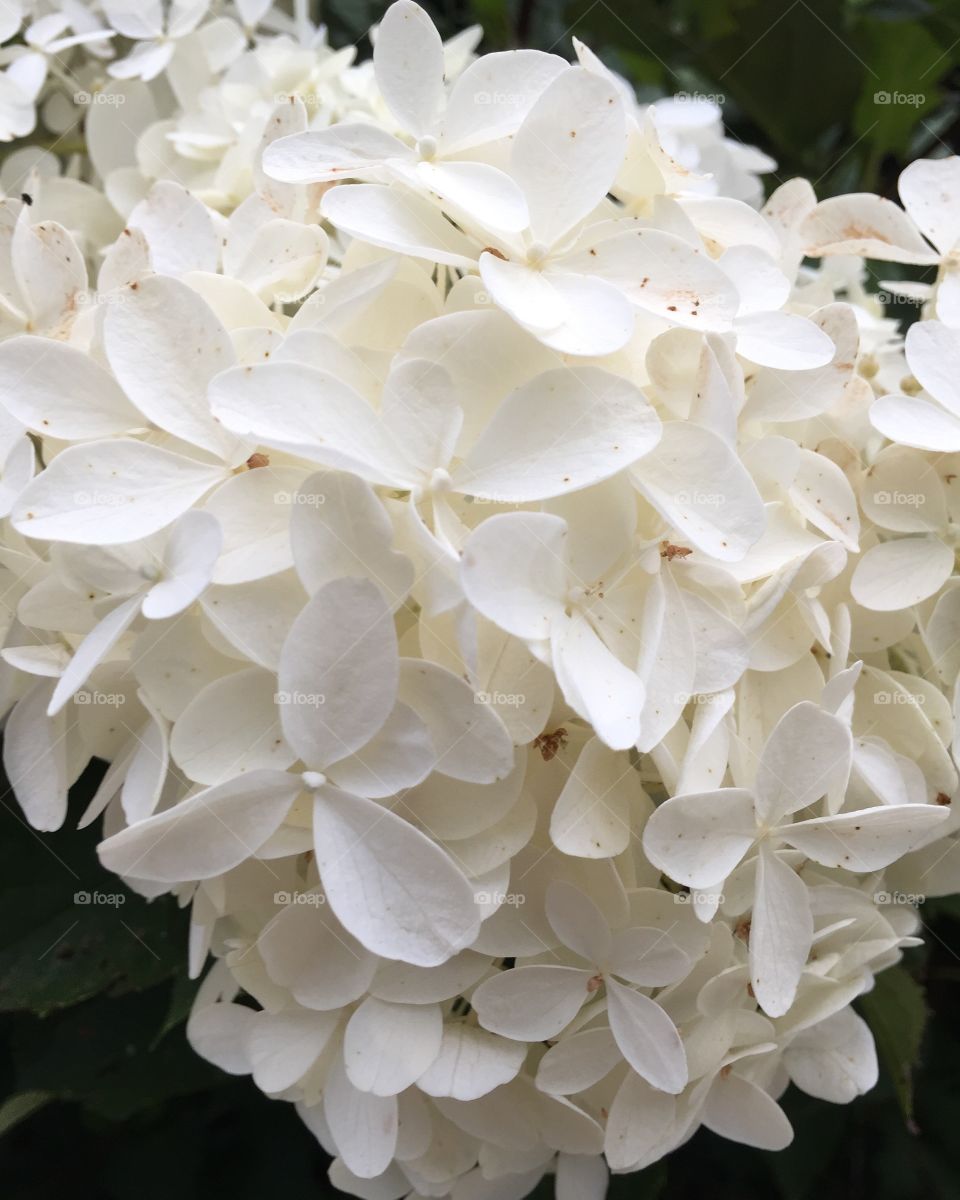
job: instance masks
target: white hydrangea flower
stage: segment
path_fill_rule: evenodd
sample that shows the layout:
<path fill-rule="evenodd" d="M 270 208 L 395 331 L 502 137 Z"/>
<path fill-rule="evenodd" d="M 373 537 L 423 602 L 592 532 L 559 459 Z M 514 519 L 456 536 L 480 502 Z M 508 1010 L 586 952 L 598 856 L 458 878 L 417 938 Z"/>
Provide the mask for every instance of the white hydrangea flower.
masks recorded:
<path fill-rule="evenodd" d="M 197 1053 L 291 1105 L 332 1158 L 331 1181 L 350 1195 L 522 1197 L 550 1174 L 560 1195 L 602 1200 L 610 1173 L 643 1169 L 703 1127 L 748 1146 L 782 1150 L 794 1135 L 778 1099 L 790 1083 L 822 1101 L 847 1104 L 877 1081 L 872 1034 L 850 1005 L 920 937 L 914 898 L 960 892 L 957 795 L 960 739 L 960 590 L 954 581 L 960 459 L 956 158 L 918 162 L 903 171 L 900 207 L 869 194 L 818 200 L 802 179 L 780 186 L 760 208 L 764 154 L 731 143 L 712 99 L 683 96 L 641 108 L 629 84 L 577 42 L 577 65 L 529 49 L 476 57 L 477 28 L 444 42 L 418 4 L 397 0 L 374 32 L 371 62 L 265 1 L 71 4 L 6 4 L 0 39 L 25 33 L 0 75 L 0 139 L 26 137 L 45 108 L 62 54 L 77 77 L 87 149 L 62 176 L 56 154 L 20 146 L 5 165 L 0 210 L 0 555 L 5 768 L 30 825 L 51 832 L 68 818 L 68 789 L 93 756 L 110 764 L 79 824 L 102 823 L 101 861 L 147 898 L 170 892 L 192 912 L 184 970 L 201 981 L 186 1032 Z M 939 267 L 905 338 L 864 286 L 863 256 Z"/>

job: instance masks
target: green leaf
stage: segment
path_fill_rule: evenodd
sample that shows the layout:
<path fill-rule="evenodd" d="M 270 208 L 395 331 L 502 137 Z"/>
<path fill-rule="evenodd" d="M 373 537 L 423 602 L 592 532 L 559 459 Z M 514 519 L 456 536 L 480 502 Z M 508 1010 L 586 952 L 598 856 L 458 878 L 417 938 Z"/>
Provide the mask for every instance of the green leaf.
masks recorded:
<path fill-rule="evenodd" d="M 0 841 L 0 932 L 0 1012 L 29 1011 L 42 1015 L 79 1003 L 99 993 L 118 995 L 150 987 L 185 970 L 188 917 L 169 896 L 149 902 L 125 889 L 118 879 L 101 868 L 95 850 L 100 835 L 94 827 L 83 831 L 65 829 L 51 836 L 40 836 L 19 820 L 11 824 Z M 77 786 L 74 800 L 88 799 L 99 773 L 93 770 Z"/>
<path fill-rule="evenodd" d="M 111 1000 L 100 996 L 42 1019 L 24 1013 L 6 1019 L 16 1083 L 16 1095 L 27 1091 L 48 1093 L 60 1100 L 80 1101 L 88 1112 L 114 1121 L 151 1109 L 167 1099 L 220 1086 L 230 1081 L 227 1075 L 195 1055 L 181 1028 L 155 1045 L 155 1032 L 169 1008 L 169 989 L 166 985 Z"/>
<path fill-rule="evenodd" d="M 27 929 L 0 952 L 0 1011 L 29 1010 L 39 1015 L 77 1003 L 104 991 L 119 994 L 148 987 L 183 969 L 185 950 L 185 917 L 167 897 L 149 904 L 121 890 L 118 882 L 113 882 L 110 892 L 63 893 L 61 911 L 33 928 Z M 93 897 L 122 897 L 122 902 L 94 901 Z M 76 901 L 75 896 L 91 897 L 90 902 Z"/>
<path fill-rule="evenodd" d="M 924 115 L 937 107 L 943 97 L 937 82 L 949 65 L 949 59 L 943 56 L 934 38 L 917 22 L 874 21 L 865 25 L 862 46 L 869 65 L 854 114 L 854 133 L 869 141 L 875 156 L 894 152 L 901 154 L 905 152 L 913 132 Z"/>
<path fill-rule="evenodd" d="M 39 1091 L 20 1093 L 10 1097 L 0 1104 L 0 1135 L 4 1134 L 31 1115 L 39 1110 L 55 1098 L 54 1093 Z"/>
<path fill-rule="evenodd" d="M 198 979 L 190 979 L 186 973 L 186 964 L 184 969 L 174 974 L 169 997 L 169 1004 L 162 1024 L 150 1048 L 154 1049 L 167 1034 L 185 1022 L 188 1016 L 200 982 Z"/>
<path fill-rule="evenodd" d="M 878 976 L 873 990 L 860 998 L 860 1008 L 874 1035 L 880 1060 L 891 1076 L 903 1115 L 908 1122 L 913 1120 L 913 1069 L 917 1062 L 928 1013 L 923 989 L 901 965 L 884 971 Z"/>

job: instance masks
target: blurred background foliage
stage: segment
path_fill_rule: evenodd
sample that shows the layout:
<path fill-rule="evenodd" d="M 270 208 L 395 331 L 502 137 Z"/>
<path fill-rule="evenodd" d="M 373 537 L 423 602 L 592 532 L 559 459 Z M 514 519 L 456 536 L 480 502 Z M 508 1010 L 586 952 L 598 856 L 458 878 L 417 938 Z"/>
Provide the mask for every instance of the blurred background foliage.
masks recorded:
<path fill-rule="evenodd" d="M 99 771 L 93 767 L 76 786 L 67 830 L 41 838 L 25 825 L 10 791 L 4 789 L 0 854 L 0 1175 L 6 1200 L 59 1200 L 66 1192 L 91 1200 L 258 1199 L 279 1190 L 302 1197 L 332 1196 L 323 1153 L 287 1104 L 270 1102 L 246 1079 L 235 1080 L 196 1058 L 185 1043 L 184 1024 L 194 987 L 185 980 L 186 916 L 168 897 L 148 905 L 123 889 L 96 864 L 94 831 L 70 831 L 96 784 Z M 960 0 L 463 0 L 425 4 L 445 35 L 477 22 L 485 26 L 484 50 L 530 45 L 568 55 L 577 36 L 635 84 L 642 100 L 677 91 L 712 96 L 721 101 L 731 136 L 762 148 L 779 162 L 769 187 L 802 173 L 822 195 L 870 189 L 895 197 L 898 172 L 913 157 L 956 152 L 960 127 Z M 883 1066 L 879 1088 L 850 1106 L 829 1106 L 791 1090 L 783 1102 L 797 1132 L 794 1144 L 779 1156 L 734 1146 L 703 1130 L 665 1164 L 612 1181 L 611 1200 L 955 1200 L 960 1194 L 960 1048 L 955 1014 L 960 996 L 960 899 L 924 904 L 925 946 L 911 951 L 858 1006 L 875 1031 Z M 359 42 L 387 6 L 380 0 L 333 0 L 322 7 L 333 45 Z M 121 893 L 123 903 L 91 902 Z"/>

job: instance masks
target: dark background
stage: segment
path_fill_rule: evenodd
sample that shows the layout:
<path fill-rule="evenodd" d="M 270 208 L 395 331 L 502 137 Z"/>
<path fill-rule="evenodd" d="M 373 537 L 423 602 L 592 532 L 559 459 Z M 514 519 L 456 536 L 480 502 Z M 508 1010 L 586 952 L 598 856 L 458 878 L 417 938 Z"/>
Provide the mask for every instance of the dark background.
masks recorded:
<path fill-rule="evenodd" d="M 117 895 L 120 885 L 96 865 L 94 831 L 72 831 L 96 782 L 96 767 L 75 788 L 67 829 L 40 836 L 27 827 L 11 794 L 4 790 L 0 815 L 0 1175 L 6 1200 L 59 1200 L 65 1193 L 98 1200 L 258 1198 L 277 1192 L 304 1197 L 331 1196 L 323 1154 L 287 1104 L 268 1101 L 248 1079 L 234 1080 L 196 1058 L 185 1043 L 184 1022 L 194 988 L 184 979 L 186 916 L 169 897 L 147 905 L 129 893 L 121 905 L 76 903 L 76 892 Z M 870 189 L 895 197 L 898 171 L 914 157 L 955 152 L 960 126 L 960 0 L 672 0 L 582 0 L 568 5 L 556 0 L 426 4 L 445 35 L 478 21 L 486 28 L 485 50 L 530 45 L 566 54 L 575 34 L 636 84 L 643 99 L 678 91 L 722 96 L 730 135 L 768 151 L 779 163 L 769 187 L 803 173 L 822 195 Z M 859 1007 L 874 1028 L 883 1064 L 879 1088 L 850 1106 L 831 1106 L 790 1090 L 783 1103 L 796 1129 L 795 1143 L 781 1155 L 751 1151 L 702 1132 L 665 1164 L 613 1181 L 611 1196 L 624 1200 L 955 1200 L 960 1194 L 960 1050 L 953 1013 L 960 998 L 960 902 L 941 899 L 921 907 L 927 943 L 886 974 Z M 372 0 L 340 0 L 323 8 L 334 46 L 355 41 L 367 52 L 364 32 L 386 7 Z"/>

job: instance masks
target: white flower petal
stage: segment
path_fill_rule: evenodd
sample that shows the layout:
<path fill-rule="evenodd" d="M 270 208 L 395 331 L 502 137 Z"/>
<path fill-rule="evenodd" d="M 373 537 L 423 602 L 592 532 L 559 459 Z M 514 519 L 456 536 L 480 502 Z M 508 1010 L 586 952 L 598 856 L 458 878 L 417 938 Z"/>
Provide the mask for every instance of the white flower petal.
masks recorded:
<path fill-rule="evenodd" d="M 757 365 L 792 371 L 812 369 L 824 366 L 834 357 L 835 347 L 828 335 L 809 319 L 792 314 L 780 312 L 749 313 L 736 321 L 737 353 Z"/>
<path fill-rule="evenodd" d="M 783 837 L 809 857 L 825 866 L 838 867 L 860 873 L 882 869 L 927 840 L 931 832 L 948 818 L 947 809 L 938 805 L 922 804 L 898 804 L 866 809 L 794 823 L 781 831 Z"/>
<path fill-rule="evenodd" d="M 462 559 L 462 583 L 468 599 L 482 614 L 508 632 L 525 639 L 544 639 L 549 636 L 552 624 L 563 615 L 568 586 L 566 552 L 567 525 L 561 518 L 549 514 L 531 513 L 506 513 L 493 516 L 482 523 L 472 534 L 464 547 Z"/>
<path fill-rule="evenodd" d="M 3 764 L 6 775 L 31 828 L 46 832 L 60 828 L 67 815 L 67 791 L 69 784 L 67 745 L 67 715 L 62 711 L 52 718 L 46 714 L 56 684 L 41 678 L 29 688 L 13 708 L 6 722 L 3 746 Z"/>
<path fill-rule="evenodd" d="M 282 725 L 288 742 L 308 766 L 320 769 L 359 750 L 384 724 L 395 702 L 398 674 L 395 630 L 390 613 L 378 589 L 367 580 L 341 579 L 323 586 L 297 617 L 283 646 L 278 674 Z"/>
<path fill-rule="evenodd" d="M 594 726 L 597 736 L 613 750 L 626 750 L 638 741 L 645 696 L 644 684 L 636 673 L 628 667 L 608 648 L 583 613 L 558 619 L 553 642 L 553 662 L 558 684 L 571 707 Z"/>
<path fill-rule="evenodd" d="M 773 1017 L 782 1016 L 791 1007 L 812 944 L 813 920 L 806 886 L 791 867 L 764 843 L 759 856 L 749 938 L 751 981 L 757 1000 L 764 1012 Z"/>
<path fill-rule="evenodd" d="M 474 265 L 478 251 L 474 244 L 424 198 L 408 188 L 375 184 L 338 185 L 324 195 L 321 205 L 322 215 L 342 231 L 369 243 L 433 262 L 462 267 Z"/>
<path fill-rule="evenodd" d="M 177 615 L 198 599 L 212 580 L 216 563 L 222 547 L 222 532 L 218 521 L 211 513 L 200 511 L 190 511 L 180 518 L 171 530 L 164 551 L 159 580 L 152 586 L 143 601 L 142 610 L 146 618 L 160 620 Z"/>
<path fill-rule="evenodd" d="M 612 1033 L 629 1065 L 643 1078 L 653 1086 L 673 1095 L 682 1092 L 688 1081 L 687 1062 L 683 1043 L 674 1023 L 661 1006 L 648 997 L 607 977 L 606 981 L 608 1012 Z"/>
<path fill-rule="evenodd" d="M 330 1133 L 346 1166 L 361 1179 L 374 1179 L 390 1167 L 397 1144 L 398 1128 L 397 1097 L 382 1097 L 359 1091 L 347 1078 L 343 1065 L 338 1060 L 329 1073 L 323 1095 L 323 1110 Z"/>
<path fill-rule="evenodd" d="M 310 476 L 294 495 L 289 534 L 296 569 L 305 587 L 312 594 L 332 580 L 346 576 L 369 579 L 379 587 L 392 609 L 405 597 L 413 583 L 414 571 L 410 559 L 392 549 L 393 529 L 381 503 L 368 483 L 346 472 L 328 471 Z"/>
<path fill-rule="evenodd" d="M 910 608 L 937 593 L 954 569 L 954 551 L 936 537 L 902 537 L 875 545 L 864 553 L 858 562 L 850 582 L 851 595 L 862 607 L 879 612 L 889 612 Z"/>
<path fill-rule="evenodd" d="M 220 243 L 209 209 L 175 181 L 161 179 L 154 183 L 147 195 L 133 210 L 127 218 L 127 224 L 145 235 L 149 248 L 152 267 L 160 274 L 178 277 L 190 271 L 216 272 L 220 256 Z"/>
<path fill-rule="evenodd" d="M 799 231 L 804 244 L 804 253 L 814 256 L 840 254 L 855 255 L 887 261 L 923 264 L 937 262 L 937 256 L 923 239 L 906 213 L 891 201 L 869 193 L 856 193 L 823 200 L 803 222 Z"/>
<path fill-rule="evenodd" d="M 296 184 L 341 179 L 379 165 L 389 158 L 404 158 L 410 153 L 409 148 L 391 134 L 372 124 L 344 122 L 325 129 L 296 133 L 273 141 L 263 152 L 263 169 L 270 178 Z"/>
<path fill-rule="evenodd" d="M 923 388 L 955 416 L 960 417 L 960 385 L 957 374 L 960 369 L 960 333 L 936 320 L 918 322 L 911 326 L 906 336 L 906 349 L 907 361 L 914 376 Z"/>
<path fill-rule="evenodd" d="M 399 959 L 420 966 L 439 965 L 473 942 L 481 923 L 470 884 L 440 847 L 396 814 L 371 801 L 326 786 L 316 793 L 314 808 L 314 828 L 318 870 L 331 907 L 343 924 L 366 948 L 386 958 Z"/>
<path fill-rule="evenodd" d="M 170 883 L 212 878 L 227 871 L 253 855 L 282 822 L 301 788 L 297 777 L 274 771 L 255 771 L 200 793 L 107 839 L 97 848 L 101 863 L 108 869 L 131 878 Z"/>
<path fill-rule="evenodd" d="M 514 764 L 514 750 L 507 730 L 493 708 L 483 702 L 462 679 L 440 665 L 423 659 L 404 659 L 400 664 L 399 698 L 417 713 L 427 726 L 435 749 L 437 771 L 454 779 L 480 784 L 495 783 L 510 774 Z"/>
<path fill-rule="evenodd" d="M 610 858 L 622 853 L 628 846 L 631 830 L 631 802 L 639 790 L 635 773 L 624 755 L 611 750 L 597 737 L 592 737 L 584 746 L 555 804 L 550 820 L 550 837 L 556 847 L 565 854 L 588 858 Z"/>
<path fill-rule="evenodd" d="M 387 10 L 378 28 L 373 57 L 376 81 L 385 102 L 400 125 L 414 136 L 420 138 L 432 133 L 444 107 L 444 62 L 442 41 L 428 14 L 412 0 L 397 0 Z"/>
<path fill-rule="evenodd" d="M 237 439 L 214 420 L 207 399 L 207 386 L 214 375 L 233 365 L 234 355 L 229 336 L 207 304 L 193 290 L 177 280 L 154 275 L 125 290 L 123 303 L 110 304 L 104 322 L 104 346 L 110 366 L 130 400 L 150 421 L 178 437 L 227 460 L 233 465 L 243 451 Z"/>
<path fill-rule="evenodd" d="M 721 883 L 736 867 L 752 844 L 756 835 L 756 826 L 753 795 L 744 789 L 724 788 L 713 792 L 694 793 L 672 797 L 658 807 L 648 821 L 643 833 L 643 849 L 652 863 L 676 881 L 691 887 L 706 889 Z"/>
<path fill-rule="evenodd" d="M 377 969 L 378 959 L 362 947 L 321 903 L 323 893 L 313 893 L 317 903 L 296 902 L 287 904 L 259 935 L 257 948 L 269 976 L 276 984 L 288 989 L 296 1001 L 305 1008 L 326 1011 L 338 1009 L 360 998 L 367 991 Z"/>
<path fill-rule="evenodd" d="M 606 919 L 601 911 L 585 893 L 571 884 L 556 879 L 546 890 L 546 916 L 553 931 L 563 944 L 591 964 L 595 965 L 606 962 L 610 952 L 611 938 Z"/>
<path fill-rule="evenodd" d="M 871 422 L 876 429 L 891 441 L 922 449 L 949 453 L 960 450 L 960 420 L 950 412 L 922 398 L 892 394 L 880 397 L 871 404 L 869 412 Z"/>
<path fill-rule="evenodd" d="M 141 605 L 141 595 L 135 595 L 117 606 L 94 627 L 79 646 L 58 680 L 49 704 L 48 715 L 55 716 L 88 679 L 92 673 L 134 621 L 139 613 Z"/>
<path fill-rule="evenodd" d="M 512 393 L 502 403 L 453 476 L 454 487 L 467 494 L 503 501 L 528 501 L 576 491 L 614 475 L 653 449 L 660 437 L 660 421 L 637 388 L 624 379 L 590 366 L 575 370 L 561 369 L 539 375 Z"/>
<path fill-rule="evenodd" d="M 960 220 L 958 216 L 958 203 L 960 199 L 960 160 L 952 156 L 939 159 L 921 159 L 908 164 L 899 177 L 898 190 L 905 209 L 921 231 L 943 254 L 949 253 L 960 240 Z"/>
<path fill-rule="evenodd" d="M 449 1097 L 466 1103 L 486 1095 L 516 1077 L 526 1056 L 526 1045 L 460 1023 L 445 1025 L 439 1053 L 430 1067 L 417 1079 L 417 1086 L 430 1096 Z"/>
<path fill-rule="evenodd" d="M 677 531 L 704 552 L 723 561 L 739 561 L 760 538 L 766 525 L 762 501 L 752 480 L 731 448 L 714 432 L 688 422 L 671 421 L 664 424 L 660 444 L 632 470 L 633 479 L 642 493 Z"/>
<path fill-rule="evenodd" d="M 122 433 L 144 425 L 143 417 L 128 401 L 115 380 L 86 354 L 63 343 L 39 337 L 21 336 L 0 343 L 0 403 L 13 417 L 38 434 L 68 441 L 94 439 Z"/>
<path fill-rule="evenodd" d="M 383 1001 L 369 995 L 353 1013 L 347 1024 L 344 1036 L 344 1062 L 348 1080 L 360 1090 L 379 1096 L 393 1096 L 406 1089 L 432 1064 L 440 1050 L 443 1031 L 440 1006 L 399 1004 Z"/>
<path fill-rule="evenodd" d="M 594 1028 L 575 1033 L 562 1039 L 549 1049 L 540 1061 L 537 1071 L 536 1084 L 538 1089 L 552 1095 L 569 1095 L 585 1090 L 601 1080 L 622 1061 L 619 1049 L 609 1030 L 605 1028 Z"/>
<path fill-rule="evenodd" d="M 768 824 L 777 824 L 786 816 L 809 806 L 826 794 L 843 793 L 850 770 L 852 747 L 850 731 L 845 722 L 812 703 L 805 701 L 791 707 L 776 724 L 763 749 L 756 775 L 756 802 L 758 819 Z"/>
<path fill-rule="evenodd" d="M 474 992 L 471 1003 L 482 1026 L 492 1032 L 521 1041 L 540 1041 L 555 1037 L 572 1021 L 589 996 L 590 971 L 557 965 L 530 965 L 504 971 L 483 982 Z"/>
<path fill-rule="evenodd" d="M 703 1124 L 717 1134 L 732 1141 L 764 1150 L 782 1150 L 793 1141 L 793 1130 L 782 1109 L 772 1097 L 754 1083 L 738 1075 L 732 1073 L 716 1080 L 709 1094 L 701 1115 Z"/>
<path fill-rule="evenodd" d="M 614 1098 L 607 1123 L 604 1148 L 608 1163 L 613 1170 L 629 1170 L 653 1160 L 670 1144 L 677 1102 L 672 1096 L 653 1087 L 633 1071 L 629 1071 Z"/>
<path fill-rule="evenodd" d="M 28 486 L 14 506 L 11 519 L 15 528 L 29 537 L 94 545 L 111 545 L 141 539 L 169 525 L 224 476 L 223 469 L 144 443 L 125 438 L 70 447 L 62 452 Z"/>
<path fill-rule="evenodd" d="M 283 771 L 295 761 L 296 755 L 283 738 L 275 696 L 276 680 L 273 674 L 257 666 L 213 680 L 196 694 L 176 720 L 171 734 L 171 751 L 175 761 L 189 778 L 203 784 L 212 785 L 248 771 L 271 767 Z"/>
<path fill-rule="evenodd" d="M 541 241 L 550 245 L 596 208 L 613 183 L 625 152 L 626 133 L 623 109 L 612 83 L 579 67 L 571 67 L 553 80 L 541 94 L 515 135 L 511 156 L 511 172 L 527 196 L 532 234 Z"/>
<path fill-rule="evenodd" d="M 878 1062 L 873 1036 L 867 1023 L 849 1007 L 807 1029 L 803 1029 L 786 1047 L 783 1061 L 793 1083 L 809 1095 L 834 1103 L 848 1103 L 873 1088 L 878 1080 Z"/>
<path fill-rule="evenodd" d="M 437 756 L 429 728 L 412 708 L 402 703 L 397 703 L 383 725 L 358 752 L 338 761 L 330 770 L 331 779 L 342 789 L 374 799 L 384 798 L 420 784 L 436 766 Z"/>

